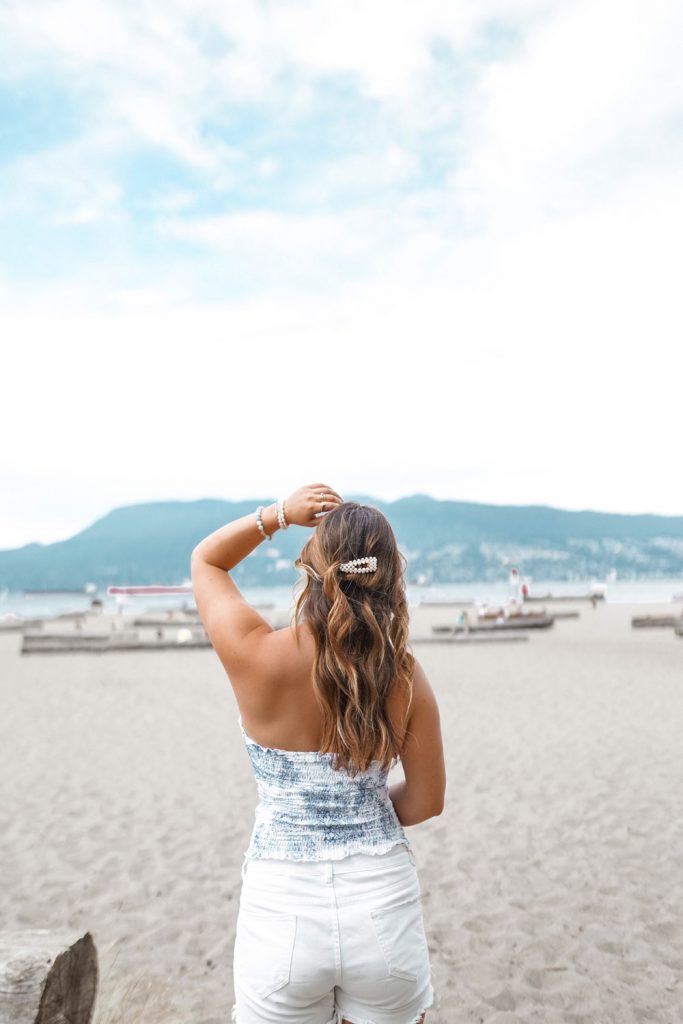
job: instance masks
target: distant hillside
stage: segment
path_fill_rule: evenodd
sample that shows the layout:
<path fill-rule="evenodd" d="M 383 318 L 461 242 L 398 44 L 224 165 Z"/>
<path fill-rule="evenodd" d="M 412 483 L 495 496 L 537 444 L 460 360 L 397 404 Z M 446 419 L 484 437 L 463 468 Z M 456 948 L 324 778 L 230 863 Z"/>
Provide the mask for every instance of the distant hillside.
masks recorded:
<path fill-rule="evenodd" d="M 683 516 L 621 515 L 587 511 L 570 511 L 541 506 L 503 506 L 436 500 L 420 493 L 391 502 L 384 502 L 365 495 L 352 498 L 377 506 L 389 517 L 408 562 L 408 579 L 412 582 L 456 582 L 502 579 L 511 563 L 518 566 L 522 574 L 538 579 L 562 580 L 600 578 L 615 569 L 619 578 L 683 576 Z M 68 540 L 45 545 L 35 543 L 0 552 L 0 586 L 14 590 L 48 588 L 80 588 L 88 581 L 105 588 L 108 584 L 177 583 L 190 576 L 190 551 L 203 537 L 226 522 L 253 511 L 258 504 L 270 504 L 274 498 L 257 498 L 248 501 L 234 502 L 210 499 L 148 503 L 117 508 Z M 232 572 L 237 582 L 249 585 L 291 584 L 297 577 L 292 562 L 311 531 L 293 526 L 256 550 Z"/>

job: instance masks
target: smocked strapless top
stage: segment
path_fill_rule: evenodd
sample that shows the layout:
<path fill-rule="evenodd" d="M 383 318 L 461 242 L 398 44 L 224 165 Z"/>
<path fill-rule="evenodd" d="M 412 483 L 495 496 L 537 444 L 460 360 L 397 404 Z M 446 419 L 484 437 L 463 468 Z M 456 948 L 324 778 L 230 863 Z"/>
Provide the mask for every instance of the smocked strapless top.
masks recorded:
<path fill-rule="evenodd" d="M 247 735 L 240 715 L 238 720 L 255 776 L 259 800 L 256 808 L 254 825 L 245 858 L 269 858 L 301 860 L 340 859 L 355 852 L 382 854 L 401 842 L 412 849 L 389 796 L 387 784 L 388 769 L 382 767 L 380 761 L 373 761 L 369 769 L 353 777 L 343 769 L 337 771 L 333 766 L 333 754 L 310 751 L 295 751 L 261 746 Z"/>

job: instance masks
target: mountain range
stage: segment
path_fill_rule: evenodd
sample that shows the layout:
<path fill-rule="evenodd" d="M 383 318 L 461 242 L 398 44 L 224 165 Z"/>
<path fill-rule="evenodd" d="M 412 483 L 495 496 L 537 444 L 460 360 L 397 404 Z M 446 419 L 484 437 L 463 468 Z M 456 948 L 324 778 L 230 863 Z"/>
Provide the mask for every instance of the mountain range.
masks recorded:
<path fill-rule="evenodd" d="M 621 579 L 683 576 L 683 516 L 639 515 L 567 510 L 540 505 L 508 506 L 435 499 L 427 494 L 416 494 L 388 502 L 360 494 L 347 499 L 378 506 L 391 521 L 400 547 L 408 561 L 407 578 L 410 583 L 440 583 L 501 580 L 514 564 L 524 578 L 551 580 L 601 579 L 613 571 Z M 102 589 L 111 584 L 176 584 L 190 578 L 190 552 L 201 539 L 224 523 L 254 511 L 258 504 L 271 504 L 273 497 L 241 501 L 213 499 L 143 503 L 116 508 L 70 538 L 47 544 L 33 543 L 0 552 L 0 589 L 76 589 L 93 582 Z M 260 546 L 231 572 L 239 585 L 290 585 L 298 577 L 292 563 L 311 531 L 294 525 Z"/>

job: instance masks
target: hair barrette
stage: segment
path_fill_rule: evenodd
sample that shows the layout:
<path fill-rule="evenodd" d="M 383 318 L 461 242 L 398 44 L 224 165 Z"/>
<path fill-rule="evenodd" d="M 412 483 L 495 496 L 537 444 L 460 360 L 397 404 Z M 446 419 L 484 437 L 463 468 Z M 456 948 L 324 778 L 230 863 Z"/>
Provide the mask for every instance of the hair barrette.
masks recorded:
<path fill-rule="evenodd" d="M 340 572 L 357 574 L 375 572 L 377 568 L 377 558 L 374 556 L 363 556 L 340 564 L 339 567 Z"/>

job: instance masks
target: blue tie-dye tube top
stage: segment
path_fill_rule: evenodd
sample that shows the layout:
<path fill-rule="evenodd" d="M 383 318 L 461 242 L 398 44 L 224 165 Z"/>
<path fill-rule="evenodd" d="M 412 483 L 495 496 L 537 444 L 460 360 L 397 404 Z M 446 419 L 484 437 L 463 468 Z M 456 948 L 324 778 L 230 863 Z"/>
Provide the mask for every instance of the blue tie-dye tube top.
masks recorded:
<path fill-rule="evenodd" d="M 333 768 L 333 754 L 310 751 L 293 751 L 262 746 L 247 735 L 240 715 L 238 721 L 254 771 L 259 800 L 256 808 L 254 825 L 245 858 L 269 858 L 299 860 L 339 859 L 354 853 L 382 854 L 401 842 L 412 849 L 389 796 L 387 784 L 388 770 L 374 760 L 369 769 L 353 778 L 346 771 Z"/>

